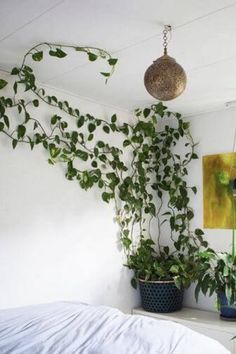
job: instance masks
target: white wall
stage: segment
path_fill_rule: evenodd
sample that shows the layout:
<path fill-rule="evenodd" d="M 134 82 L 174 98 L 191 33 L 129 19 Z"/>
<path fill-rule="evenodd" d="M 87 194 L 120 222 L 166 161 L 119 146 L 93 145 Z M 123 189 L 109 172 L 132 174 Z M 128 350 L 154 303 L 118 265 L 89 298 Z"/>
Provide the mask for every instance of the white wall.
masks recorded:
<path fill-rule="evenodd" d="M 236 108 L 230 108 L 217 112 L 209 113 L 189 118 L 191 122 L 191 130 L 195 141 L 199 143 L 197 150 L 200 158 L 192 163 L 189 175 L 189 181 L 198 188 L 198 194 L 192 199 L 192 203 L 195 213 L 194 224 L 191 226 L 203 228 L 203 195 L 202 172 L 202 156 L 209 154 L 225 153 L 233 151 L 234 134 L 236 127 Z M 205 229 L 205 235 L 211 247 L 218 251 L 230 251 L 232 230 L 216 229 Z M 191 287 L 191 289 L 187 291 L 185 298 L 185 304 L 188 306 L 196 307 L 213 310 L 215 309 L 215 297 L 210 298 L 201 296 L 198 304 L 196 304 L 193 293 L 194 287 Z"/>
<path fill-rule="evenodd" d="M 39 146 L 32 153 L 27 146 L 18 146 L 14 152 L 9 141 L 1 136 L 0 143 L 0 243 L 0 308 L 3 308 L 62 300 L 82 301 L 94 304 L 104 304 L 114 306 L 128 312 L 133 306 L 139 302 L 139 294 L 130 287 L 130 273 L 123 265 L 123 260 L 118 241 L 118 228 L 114 220 L 114 209 L 112 204 L 107 204 L 102 201 L 97 190 L 84 191 L 74 182 L 66 180 L 61 166 L 52 166 L 47 163 L 47 156 Z M 103 106 L 83 99 L 70 96 L 65 93 L 50 91 L 59 97 L 67 100 L 75 107 L 79 107 L 83 113 L 90 113 L 103 118 L 116 112 L 124 120 L 129 119 L 129 115 L 115 108 Z M 47 114 L 47 109 L 40 111 L 34 110 L 42 117 Z"/>

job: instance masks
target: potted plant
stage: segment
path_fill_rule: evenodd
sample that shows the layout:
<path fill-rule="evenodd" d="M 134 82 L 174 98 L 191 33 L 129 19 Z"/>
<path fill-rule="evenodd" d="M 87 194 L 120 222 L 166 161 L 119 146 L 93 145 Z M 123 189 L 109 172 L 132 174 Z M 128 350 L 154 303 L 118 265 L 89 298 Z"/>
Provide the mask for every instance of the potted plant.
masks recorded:
<path fill-rule="evenodd" d="M 178 310 L 182 307 L 183 292 L 197 277 L 197 267 L 196 256 L 202 247 L 207 248 L 208 244 L 203 238 L 203 232 L 199 229 L 191 230 L 190 223 L 194 216 L 194 212 L 190 205 L 190 193 L 196 194 L 197 190 L 195 186 L 191 186 L 187 184 L 188 167 L 192 160 L 199 158 L 195 152 L 195 144 L 191 136 L 189 122 L 184 122 L 180 114 L 166 111 L 166 107 L 161 104 L 151 106 L 151 109 L 137 110 L 136 114 L 138 122 L 134 127 L 128 139 L 124 141 L 123 146 L 129 148 L 132 158 L 131 169 L 128 169 L 129 176 L 123 178 L 118 187 L 118 196 L 122 204 L 117 205 L 117 217 L 121 230 L 121 239 L 127 259 L 126 266 L 135 273 L 131 283 L 135 288 L 139 284 L 143 306 L 145 310 L 157 312 L 170 312 Z"/>
<path fill-rule="evenodd" d="M 141 237 L 140 243 L 135 252 L 128 257 L 127 266 L 134 271 L 134 277 L 132 280 L 132 285 L 136 288 L 138 283 L 139 284 L 143 310 L 154 312 L 175 312 L 173 311 L 181 310 L 183 301 L 184 289 L 189 287 L 192 282 L 196 279 L 198 267 L 194 255 L 183 255 L 185 254 L 175 252 L 169 253 L 169 247 L 164 247 L 163 251 L 158 253 L 155 249 L 155 244 L 153 239 Z"/>
<path fill-rule="evenodd" d="M 234 246 L 231 253 L 223 252 L 215 252 L 212 250 L 199 253 L 199 259 L 200 269 L 199 276 L 195 290 L 195 295 L 197 301 L 200 290 L 205 295 L 209 294 L 211 297 L 215 292 L 217 295 L 217 307 L 220 311 L 220 315 L 222 319 L 232 319 L 236 320 L 236 257 L 234 253 Z"/>

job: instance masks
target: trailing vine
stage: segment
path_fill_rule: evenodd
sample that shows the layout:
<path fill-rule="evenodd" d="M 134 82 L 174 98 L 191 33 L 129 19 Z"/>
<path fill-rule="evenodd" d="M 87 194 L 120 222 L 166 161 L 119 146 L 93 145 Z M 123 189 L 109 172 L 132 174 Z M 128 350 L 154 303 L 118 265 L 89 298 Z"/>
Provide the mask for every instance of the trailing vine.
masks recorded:
<path fill-rule="evenodd" d="M 11 140 L 14 150 L 19 143 L 27 143 L 32 150 L 38 145 L 42 145 L 48 154 L 48 162 L 53 165 L 59 163 L 64 165 L 66 178 L 77 182 L 83 190 L 87 190 L 95 186 L 101 190 L 101 198 L 106 202 L 115 201 L 116 213 L 116 219 L 120 227 L 120 240 L 129 261 L 142 240 L 151 239 L 155 245 L 157 251 L 168 255 L 170 251 L 166 241 L 162 234 L 162 229 L 167 223 L 170 227 L 170 236 L 174 245 L 174 252 L 186 253 L 191 255 L 198 250 L 200 246 L 207 247 L 207 243 L 202 237 L 203 233 L 199 228 L 192 232 L 190 226 L 194 213 L 190 205 L 190 193 L 196 194 L 197 190 L 195 186 L 189 186 L 186 181 L 188 173 L 188 167 L 192 160 L 199 158 L 195 152 L 195 144 L 190 133 L 190 123 L 183 120 L 181 114 L 171 112 L 161 103 L 155 104 L 148 108 L 135 110 L 135 124 L 119 123 L 116 114 L 112 115 L 108 121 L 89 114 L 82 114 L 79 109 L 71 106 L 68 101 L 47 94 L 43 88 L 39 86 L 32 68 L 26 62 L 30 59 L 36 62 L 41 62 L 45 55 L 45 48 L 50 56 L 61 59 L 67 56 L 66 50 L 73 50 L 87 54 L 89 60 L 94 61 L 100 58 L 107 61 L 110 71 L 100 73 L 107 79 L 113 74 L 117 60 L 104 50 L 98 48 L 73 46 L 45 43 L 35 46 L 26 53 L 20 66 L 12 69 L 11 73 L 16 79 L 11 86 L 6 80 L 0 79 L 0 90 L 7 86 L 12 92 L 10 97 L 4 96 L 0 97 L 0 133 L 4 134 Z M 30 112 L 32 107 L 39 108 L 43 102 L 54 110 L 48 122 L 44 123 L 42 119 L 35 118 L 35 113 Z M 109 143 L 111 134 L 122 136 L 122 146 L 114 146 Z M 27 92 L 31 92 L 33 98 L 29 98 L 19 87 L 23 88 Z M 177 153 L 181 144 L 181 153 Z M 18 112 L 14 118 L 15 109 Z M 103 137 L 98 141 L 97 136 Z"/>

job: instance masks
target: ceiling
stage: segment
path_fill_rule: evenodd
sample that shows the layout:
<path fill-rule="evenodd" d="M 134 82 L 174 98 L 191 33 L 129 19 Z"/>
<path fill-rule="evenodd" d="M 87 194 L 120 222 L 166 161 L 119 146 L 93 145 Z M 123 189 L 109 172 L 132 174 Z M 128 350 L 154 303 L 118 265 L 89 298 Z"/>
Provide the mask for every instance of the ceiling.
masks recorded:
<path fill-rule="evenodd" d="M 169 24 L 173 27 L 172 39 L 169 45 L 169 53 L 185 68 L 188 78 L 187 88 L 179 98 L 168 102 L 169 107 L 186 115 L 222 109 L 227 101 L 236 100 L 236 1 L 228 0 L 112 0 L 0 0 L 1 8 L 0 51 L 0 68 L 8 70 L 13 66 L 19 65 L 25 52 L 34 45 L 43 42 L 96 46 L 106 49 L 115 57 L 119 59 L 116 71 L 106 86 L 99 71 L 106 71 L 106 64 L 101 61 L 89 64 L 81 54 L 75 52 L 61 61 L 51 57 L 39 63 L 33 63 L 40 82 L 53 87 L 71 92 L 76 95 L 89 98 L 98 102 L 130 111 L 135 108 L 156 102 L 145 90 L 143 83 L 144 72 L 154 59 L 162 55 L 162 32 L 164 24 Z"/>

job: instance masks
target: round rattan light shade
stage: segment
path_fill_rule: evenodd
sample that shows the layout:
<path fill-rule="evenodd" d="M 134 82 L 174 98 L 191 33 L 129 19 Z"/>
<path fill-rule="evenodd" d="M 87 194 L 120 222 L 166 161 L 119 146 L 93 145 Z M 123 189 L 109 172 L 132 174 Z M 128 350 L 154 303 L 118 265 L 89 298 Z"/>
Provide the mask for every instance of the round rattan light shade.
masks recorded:
<path fill-rule="evenodd" d="M 146 88 L 150 95 L 162 101 L 166 101 L 171 100 L 179 96 L 184 90 L 186 86 L 187 78 L 184 69 L 177 63 L 175 59 L 166 54 L 165 54 L 153 62 L 153 63 L 146 71 L 144 77 L 144 83 Z"/>

